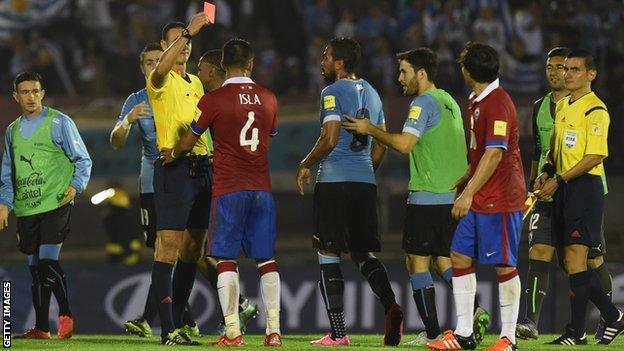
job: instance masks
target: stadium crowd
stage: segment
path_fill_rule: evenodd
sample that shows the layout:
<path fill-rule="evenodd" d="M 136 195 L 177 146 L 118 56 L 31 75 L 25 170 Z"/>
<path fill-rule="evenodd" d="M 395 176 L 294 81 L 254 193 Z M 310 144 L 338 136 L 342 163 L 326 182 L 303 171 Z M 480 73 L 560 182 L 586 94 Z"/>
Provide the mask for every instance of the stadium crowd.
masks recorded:
<path fill-rule="evenodd" d="M 412 47 L 429 46 L 438 53 L 440 61 L 440 84 L 452 93 L 462 92 L 464 85 L 455 60 L 465 42 L 472 39 L 486 42 L 502 53 L 501 81 L 514 96 L 536 97 L 546 88 L 540 67 L 545 48 L 560 46 L 589 48 L 605 71 L 598 79 L 596 87 L 608 103 L 622 94 L 624 69 L 613 64 L 624 58 L 624 27 L 616 25 L 624 18 L 624 4 L 618 0 L 582 1 L 456 0 L 414 0 L 354 1 L 301 0 L 285 1 L 217 0 L 217 24 L 194 40 L 198 53 L 221 45 L 226 39 L 236 36 L 248 38 L 256 45 L 258 54 L 254 79 L 282 96 L 307 96 L 317 94 L 324 81 L 318 74 L 319 60 L 326 40 L 334 36 L 354 37 L 364 44 L 362 72 L 383 95 L 397 95 L 395 53 Z M 11 73 L 0 77 L 0 91 L 7 92 L 10 86 L 10 78 L 20 71 L 34 69 L 47 77 L 47 89 L 50 94 L 122 95 L 142 85 L 144 78 L 136 70 L 136 57 L 146 42 L 157 41 L 163 24 L 172 18 L 187 19 L 200 8 L 200 1 L 145 0 L 135 1 L 56 0 L 37 3 L 24 0 L 0 2 L 0 9 L 6 16 L 0 27 L 0 70 Z"/>

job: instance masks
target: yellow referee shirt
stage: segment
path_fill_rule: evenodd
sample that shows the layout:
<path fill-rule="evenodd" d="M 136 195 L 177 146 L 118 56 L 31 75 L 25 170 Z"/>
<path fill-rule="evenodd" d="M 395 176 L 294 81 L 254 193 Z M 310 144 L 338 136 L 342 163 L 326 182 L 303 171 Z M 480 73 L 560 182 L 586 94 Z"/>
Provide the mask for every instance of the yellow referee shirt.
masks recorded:
<path fill-rule="evenodd" d="M 198 100 L 205 94 L 201 82 L 197 76 L 187 73 L 188 80 L 171 70 L 166 78 L 162 87 L 158 88 L 153 86 L 150 79 L 153 72 L 148 76 L 147 83 L 147 91 L 154 117 L 156 129 L 156 140 L 159 150 L 165 148 L 173 148 L 189 128 L 192 121 L 201 113 L 197 107 Z M 204 133 L 197 142 L 191 152 L 192 154 L 201 155 L 208 155 L 212 154 L 212 142 L 209 133 Z"/>
<path fill-rule="evenodd" d="M 570 104 L 570 95 L 562 99 L 556 105 L 555 125 L 552 142 L 553 157 L 557 173 L 562 173 L 572 168 L 586 155 L 590 154 L 608 156 L 608 149 L 607 140 L 610 118 L 605 105 L 594 93 L 590 92 Z M 602 163 L 590 170 L 588 174 L 603 176 L 604 170 Z"/>

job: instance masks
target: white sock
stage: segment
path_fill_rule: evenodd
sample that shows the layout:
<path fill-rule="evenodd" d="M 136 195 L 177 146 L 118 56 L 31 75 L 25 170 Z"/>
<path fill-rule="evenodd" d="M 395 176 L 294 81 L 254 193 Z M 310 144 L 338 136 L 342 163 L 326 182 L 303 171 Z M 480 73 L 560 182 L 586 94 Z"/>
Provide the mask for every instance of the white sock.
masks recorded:
<path fill-rule="evenodd" d="M 240 324 L 238 307 L 239 295 L 239 279 L 237 271 L 225 271 L 218 274 L 217 281 L 217 290 L 220 303 L 226 326 L 226 335 L 230 340 L 241 335 L 240 328 Z"/>
<path fill-rule="evenodd" d="M 266 309 L 266 335 L 273 333 L 277 333 L 281 335 L 280 328 L 280 274 L 276 271 L 277 267 L 275 261 L 271 260 L 258 265 L 258 269 L 260 273 L 261 291 L 262 299 Z M 269 272 L 263 272 L 263 270 L 269 269 L 271 267 Z"/>
<path fill-rule="evenodd" d="M 521 282 L 516 270 L 516 274 L 514 277 L 503 282 L 499 282 L 499 298 L 501 318 L 502 327 L 500 337 L 506 336 L 511 342 L 516 343 L 515 333 L 520 304 L 521 290 Z"/>
<path fill-rule="evenodd" d="M 457 326 L 455 330 L 455 334 L 466 337 L 468 337 L 473 334 L 473 317 L 474 303 L 477 285 L 476 274 L 473 272 L 461 276 L 452 278 L 454 299 L 456 308 L 457 320 Z"/>

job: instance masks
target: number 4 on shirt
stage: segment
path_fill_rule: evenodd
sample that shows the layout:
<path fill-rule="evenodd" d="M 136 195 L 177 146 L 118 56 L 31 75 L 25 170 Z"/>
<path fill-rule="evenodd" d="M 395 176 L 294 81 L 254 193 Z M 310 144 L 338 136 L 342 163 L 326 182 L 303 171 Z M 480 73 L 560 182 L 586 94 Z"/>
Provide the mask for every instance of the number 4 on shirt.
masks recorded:
<path fill-rule="evenodd" d="M 251 139 L 247 139 L 247 133 L 251 127 L 255 119 L 254 115 L 255 115 L 253 111 L 249 111 L 247 115 L 248 118 L 246 123 L 241 130 L 240 135 L 240 146 L 250 146 L 251 152 L 255 152 L 259 143 L 258 132 L 258 128 L 251 128 Z"/>

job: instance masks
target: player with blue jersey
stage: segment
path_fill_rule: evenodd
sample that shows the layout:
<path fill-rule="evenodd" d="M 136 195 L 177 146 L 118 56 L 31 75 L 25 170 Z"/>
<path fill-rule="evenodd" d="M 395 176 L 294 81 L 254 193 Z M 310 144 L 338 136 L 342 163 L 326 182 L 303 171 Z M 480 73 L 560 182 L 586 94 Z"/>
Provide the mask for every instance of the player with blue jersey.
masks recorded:
<path fill-rule="evenodd" d="M 403 311 L 397 303 L 384 266 L 372 253 L 381 251 L 376 210 L 376 184 L 374 172 L 382 161 L 386 148 L 369 136 L 353 134 L 340 128 L 340 123 L 346 121 L 344 115 L 369 119 L 372 123 L 385 131 L 385 122 L 381 100 L 377 92 L 366 80 L 356 78 L 355 71 L 360 59 L 360 48 L 358 42 L 348 38 L 337 38 L 330 41 L 323 54 L 322 73 L 331 84 L 322 91 L 320 102 L 321 134 L 316 144 L 299 166 L 296 180 L 299 191 L 303 196 L 303 185 L 310 182 L 312 175 L 309 167 L 320 161 L 314 196 L 314 239 L 318 252 L 321 274 L 319 285 L 327 309 L 331 327 L 331 332 L 311 344 L 321 346 L 345 346 L 351 344 L 346 333 L 343 308 L 344 283 L 339 263 L 341 253 L 351 253 L 351 257 L 368 281 L 373 291 L 383 305 L 386 317 L 386 331 L 383 344 L 395 346 L 399 344 L 402 331 Z"/>

